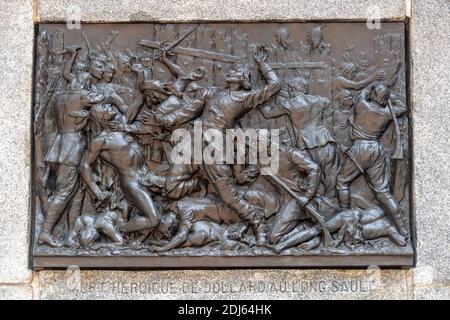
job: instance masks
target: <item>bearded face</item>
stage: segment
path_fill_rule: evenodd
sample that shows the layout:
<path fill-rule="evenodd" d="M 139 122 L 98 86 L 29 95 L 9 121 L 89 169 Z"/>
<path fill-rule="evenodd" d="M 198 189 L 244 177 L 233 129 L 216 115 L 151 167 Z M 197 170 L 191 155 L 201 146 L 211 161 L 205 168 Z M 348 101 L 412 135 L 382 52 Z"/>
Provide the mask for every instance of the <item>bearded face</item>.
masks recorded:
<path fill-rule="evenodd" d="M 389 88 L 385 85 L 381 83 L 380 83 L 373 88 L 370 93 L 370 99 L 378 104 L 378 105 L 383 107 L 386 106 L 390 95 Z"/>
<path fill-rule="evenodd" d="M 167 98 L 167 95 L 158 91 L 149 89 L 144 91 L 144 97 L 145 101 L 148 106 L 155 105 L 159 104 Z"/>
<path fill-rule="evenodd" d="M 250 79 L 250 74 L 247 68 L 243 67 L 236 67 L 238 68 L 234 68 L 229 71 L 225 80 L 228 84 L 234 83 L 238 84 L 245 89 L 249 89 L 251 88 Z"/>
<path fill-rule="evenodd" d="M 288 85 L 288 93 L 291 98 L 295 97 L 300 94 L 309 94 L 309 83 L 306 79 L 302 78 L 296 78 L 295 80 L 288 82 L 287 87 Z"/>

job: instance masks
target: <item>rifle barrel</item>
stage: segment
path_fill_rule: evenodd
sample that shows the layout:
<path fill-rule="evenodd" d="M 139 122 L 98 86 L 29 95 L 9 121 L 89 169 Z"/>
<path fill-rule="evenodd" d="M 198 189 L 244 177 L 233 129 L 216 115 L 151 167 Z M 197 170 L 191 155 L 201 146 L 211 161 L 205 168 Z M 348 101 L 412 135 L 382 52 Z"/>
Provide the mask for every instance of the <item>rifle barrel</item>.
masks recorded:
<path fill-rule="evenodd" d="M 286 191 L 298 202 L 299 202 L 310 215 L 316 219 L 321 226 L 324 237 L 324 246 L 329 248 L 332 244 L 332 240 L 331 235 L 327 227 L 323 218 L 317 210 L 310 204 L 303 206 L 303 202 L 296 193 L 277 177 L 274 175 L 266 175 L 273 181 L 282 188 Z"/>

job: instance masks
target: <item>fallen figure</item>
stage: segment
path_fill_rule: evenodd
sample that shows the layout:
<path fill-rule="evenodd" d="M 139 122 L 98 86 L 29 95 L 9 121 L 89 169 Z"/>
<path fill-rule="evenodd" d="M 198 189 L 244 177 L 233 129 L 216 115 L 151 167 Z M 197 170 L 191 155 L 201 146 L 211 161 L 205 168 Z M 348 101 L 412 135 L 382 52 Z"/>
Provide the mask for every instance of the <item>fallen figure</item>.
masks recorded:
<path fill-rule="evenodd" d="M 201 220 L 194 222 L 189 230 L 183 235 L 183 239 L 177 239 L 175 248 L 173 241 L 165 244 L 166 245 L 158 246 L 157 245 L 149 247 L 149 251 L 156 252 L 164 252 L 176 248 L 197 247 L 202 247 L 214 243 L 220 243 L 220 248 L 223 250 L 230 250 L 242 247 L 245 243 L 250 244 L 245 241 L 248 239 L 236 239 L 233 234 L 240 233 L 241 229 L 245 227 L 243 223 L 234 223 L 229 225 L 216 223 L 212 221 Z"/>
<path fill-rule="evenodd" d="M 68 241 L 67 242 L 70 247 L 75 248 L 83 247 L 85 249 L 97 250 L 101 248 L 113 248 L 122 247 L 124 244 L 124 239 L 119 230 L 124 223 L 124 221 L 118 212 L 113 210 L 105 210 L 97 214 L 88 214 L 79 216 L 76 220 L 73 228 L 68 237 Z M 113 241 L 111 242 L 106 242 L 94 243 L 99 240 L 100 240 L 102 234 Z"/>
<path fill-rule="evenodd" d="M 199 247 L 217 241 L 223 241 L 224 249 L 230 246 L 232 250 L 238 242 L 242 241 L 249 244 L 245 237 L 249 226 L 230 208 L 218 198 L 212 196 L 201 198 L 185 198 L 173 203 L 166 208 L 169 214 L 175 214 L 180 223 L 179 227 L 174 237 L 167 243 L 163 245 L 150 247 L 150 251 L 159 252 L 163 252 L 182 247 L 192 246 Z M 263 205 L 270 210 L 276 206 L 271 203 L 276 200 L 266 192 L 253 190 L 245 192 L 241 196 L 254 205 Z"/>
<path fill-rule="evenodd" d="M 406 246 L 405 238 L 399 233 L 395 227 L 386 216 L 385 212 L 379 207 L 372 207 L 365 210 L 355 208 L 343 211 L 339 213 L 334 217 L 326 221 L 326 226 L 331 233 L 339 232 L 334 242 L 334 246 L 338 247 L 343 241 L 346 246 L 352 246 L 370 240 L 386 237 L 399 246 Z M 312 249 L 320 244 L 320 238 L 318 237 L 322 232 L 320 226 L 315 226 L 297 232 L 285 240 L 273 245 L 267 246 L 272 250 L 279 253 L 288 248 L 297 246 L 307 241 L 312 240 L 309 244 L 309 246 L 304 248 L 308 250 Z"/>

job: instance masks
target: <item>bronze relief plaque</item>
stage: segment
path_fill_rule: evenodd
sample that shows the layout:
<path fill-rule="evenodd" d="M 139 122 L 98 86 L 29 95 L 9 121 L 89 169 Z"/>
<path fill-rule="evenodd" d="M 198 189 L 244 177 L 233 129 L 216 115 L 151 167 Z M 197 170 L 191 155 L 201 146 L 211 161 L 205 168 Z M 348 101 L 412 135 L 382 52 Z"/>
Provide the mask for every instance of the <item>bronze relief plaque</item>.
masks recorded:
<path fill-rule="evenodd" d="M 88 268 L 362 267 L 370 265 L 405 267 L 413 265 L 412 214 L 410 203 L 410 128 L 406 78 L 405 24 L 401 22 L 384 22 L 379 29 L 369 29 L 365 23 L 330 22 L 325 24 L 299 23 L 82 24 L 80 29 L 68 29 L 65 24 L 39 24 L 36 38 L 33 123 L 34 130 L 32 260 L 34 268 L 60 268 L 72 265 Z"/>

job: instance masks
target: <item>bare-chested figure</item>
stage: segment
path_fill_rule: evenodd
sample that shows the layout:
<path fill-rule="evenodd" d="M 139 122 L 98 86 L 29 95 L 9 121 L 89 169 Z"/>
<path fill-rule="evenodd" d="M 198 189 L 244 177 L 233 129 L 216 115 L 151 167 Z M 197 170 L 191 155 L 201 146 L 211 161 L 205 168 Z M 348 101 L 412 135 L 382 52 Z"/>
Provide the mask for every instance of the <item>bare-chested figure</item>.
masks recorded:
<path fill-rule="evenodd" d="M 230 250 L 239 247 L 244 247 L 244 242 L 229 238 L 229 235 L 234 233 L 242 228 L 242 222 L 236 223 L 229 225 L 220 224 L 212 221 L 199 220 L 194 222 L 188 232 L 185 241 L 178 246 L 179 248 L 200 247 L 213 243 L 221 243 L 220 248 L 223 250 Z M 162 252 L 166 251 L 166 246 L 153 246 L 148 249 L 155 252 Z"/>
<path fill-rule="evenodd" d="M 101 200 L 109 197 L 108 193 L 100 190 L 93 178 L 92 166 L 99 157 L 106 163 L 113 167 L 118 173 L 120 187 L 126 199 L 143 213 L 146 219 L 145 226 L 140 225 L 140 228 L 151 229 L 157 226 L 159 222 L 159 214 L 157 209 L 150 194 L 144 186 L 139 182 L 140 178 L 150 175 L 149 171 L 145 164 L 140 145 L 128 134 L 121 132 L 110 132 L 108 122 L 115 118 L 117 113 L 116 109 L 110 105 L 102 104 L 97 104 L 90 109 L 89 117 L 91 128 L 94 133 L 93 139 L 81 163 L 81 173 L 85 182 L 97 199 Z M 125 224 L 123 230 L 129 232 L 134 232 L 140 230 L 130 230 Z"/>
<path fill-rule="evenodd" d="M 69 230 L 73 225 L 75 219 L 80 215 L 84 198 L 84 190 L 78 188 L 79 182 L 78 167 L 86 147 L 87 142 L 86 133 L 82 130 L 83 126 L 76 114 L 84 110 L 89 105 L 104 99 L 103 95 L 93 93 L 88 90 L 103 77 L 103 62 L 94 59 L 90 61 L 89 72 L 78 72 L 74 74 L 71 71 L 77 55 L 77 48 L 72 47 L 63 51 L 70 54 L 69 60 L 65 65 L 61 76 L 68 82 L 66 91 L 55 95 L 54 111 L 57 129 L 57 135 L 44 160 L 47 165 L 47 177 L 51 171 L 55 172 L 56 179 L 54 184 L 55 188 L 49 197 L 42 230 L 38 238 L 40 244 L 47 244 L 54 247 L 59 247 L 64 244 L 53 237 L 52 232 L 56 223 L 68 207 L 69 209 L 68 217 L 69 223 Z M 43 183 L 47 185 L 47 180 Z"/>
<path fill-rule="evenodd" d="M 193 232 L 192 228 L 195 222 L 204 220 L 227 224 L 240 222 L 239 218 L 234 211 L 229 208 L 224 204 L 216 199 L 210 197 L 202 198 L 192 198 L 186 197 L 170 205 L 167 209 L 170 212 L 174 213 L 177 217 L 180 223 L 177 233 L 174 236 L 167 244 L 153 249 L 151 250 L 161 252 L 170 250 L 181 246 L 186 243 L 190 234 Z"/>
<path fill-rule="evenodd" d="M 145 103 L 149 110 L 154 113 L 156 117 L 162 117 L 183 108 L 192 101 L 190 97 L 185 91 L 188 84 L 194 81 L 198 81 L 206 78 L 204 67 L 199 67 L 189 72 L 182 71 L 182 68 L 167 58 L 165 51 L 161 51 L 161 61 L 169 70 L 176 80 L 171 83 L 163 83 L 157 80 L 149 80 L 147 79 L 138 85 L 144 97 Z M 139 121 L 135 121 L 134 123 L 126 125 L 119 123 L 113 124 L 114 130 L 127 132 L 137 134 L 141 144 L 144 149 L 144 154 L 148 165 L 159 164 L 166 158 L 171 149 L 170 135 L 172 131 L 161 127 L 149 126 Z"/>

